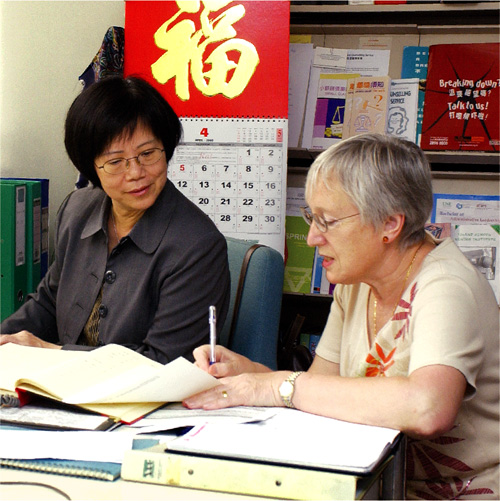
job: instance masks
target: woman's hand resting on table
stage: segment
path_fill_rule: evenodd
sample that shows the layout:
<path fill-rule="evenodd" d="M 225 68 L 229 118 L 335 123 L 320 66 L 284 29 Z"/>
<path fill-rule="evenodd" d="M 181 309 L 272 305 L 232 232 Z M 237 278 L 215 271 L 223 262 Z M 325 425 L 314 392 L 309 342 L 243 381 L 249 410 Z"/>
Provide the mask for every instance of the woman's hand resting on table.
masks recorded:
<path fill-rule="evenodd" d="M 27 346 L 44 348 L 53 349 L 61 349 L 62 347 L 58 345 L 44 341 L 31 333 L 24 330 L 14 334 L 0 334 L 0 345 L 11 343 Z"/>
<path fill-rule="evenodd" d="M 229 407 L 242 406 L 260 406 L 264 407 L 273 406 L 284 406 L 278 390 L 282 382 L 290 375 L 290 371 L 282 371 L 263 373 L 241 374 L 237 376 L 222 378 L 219 385 L 213 388 L 189 397 L 183 401 L 183 405 L 190 409 L 200 408 L 206 410 L 211 410 Z"/>

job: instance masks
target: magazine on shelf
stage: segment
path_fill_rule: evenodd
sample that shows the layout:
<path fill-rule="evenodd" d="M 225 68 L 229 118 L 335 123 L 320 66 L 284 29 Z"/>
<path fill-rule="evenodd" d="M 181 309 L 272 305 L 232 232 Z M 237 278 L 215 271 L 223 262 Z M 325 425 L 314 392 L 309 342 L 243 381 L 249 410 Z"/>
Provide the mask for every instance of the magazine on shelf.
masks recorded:
<path fill-rule="evenodd" d="M 387 122 L 387 133 L 414 142 L 417 140 L 417 123 L 418 109 L 419 87 L 419 78 L 412 78 L 410 79 L 395 79 L 391 81 L 389 106 Z"/>
<path fill-rule="evenodd" d="M 499 59 L 500 43 L 467 43 L 465 44 L 438 44 L 430 46 L 424 106 L 421 146 L 424 150 L 485 151 L 492 152 L 500 150 L 500 116 Z"/>
<path fill-rule="evenodd" d="M 387 76 L 363 77 L 359 77 L 355 79 L 351 110 L 349 121 L 350 125 L 347 138 L 353 136 L 364 133 L 373 132 L 385 133 L 387 129 L 387 124 L 389 105 L 391 78 Z"/>

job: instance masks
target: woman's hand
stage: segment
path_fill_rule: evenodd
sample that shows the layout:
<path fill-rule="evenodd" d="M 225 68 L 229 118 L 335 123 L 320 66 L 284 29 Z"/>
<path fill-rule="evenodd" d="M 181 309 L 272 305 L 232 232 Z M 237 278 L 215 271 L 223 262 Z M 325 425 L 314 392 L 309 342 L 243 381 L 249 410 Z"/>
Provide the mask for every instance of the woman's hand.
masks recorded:
<path fill-rule="evenodd" d="M 61 349 L 62 346 L 47 342 L 37 337 L 31 333 L 24 330 L 14 334 L 4 334 L 0 335 L 0 345 L 11 343 L 20 345 L 36 347 L 54 349 Z"/>
<path fill-rule="evenodd" d="M 246 374 L 221 379 L 221 384 L 215 387 L 200 393 L 194 395 L 184 400 L 183 405 L 190 409 L 200 408 L 206 410 L 211 410 L 229 407 L 242 406 L 282 406 L 284 405 L 278 391 L 279 387 L 284 380 L 291 374 L 288 370 L 281 372 L 277 372 Z"/>
<path fill-rule="evenodd" d="M 239 375 L 245 373 L 270 372 L 271 370 L 262 364 L 254 362 L 247 358 L 219 345 L 216 346 L 215 353 L 216 362 L 210 366 L 210 345 L 204 345 L 197 348 L 193 351 L 194 360 L 196 365 L 213 376 L 218 378 Z"/>

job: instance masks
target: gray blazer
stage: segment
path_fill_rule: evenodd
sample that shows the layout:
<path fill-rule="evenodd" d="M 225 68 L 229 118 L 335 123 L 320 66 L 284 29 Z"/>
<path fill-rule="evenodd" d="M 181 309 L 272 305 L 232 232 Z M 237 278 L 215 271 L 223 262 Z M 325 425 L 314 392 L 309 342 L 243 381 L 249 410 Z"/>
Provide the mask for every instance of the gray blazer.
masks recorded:
<path fill-rule="evenodd" d="M 30 295 L 20 309 L 1 323 L 0 332 L 11 333 L 26 330 L 47 341 L 62 344 L 64 349 L 92 349 L 83 345 L 81 333 L 103 284 L 103 295 L 100 315 L 99 344 L 115 343 L 128 347 L 162 363 L 170 361 L 181 355 L 192 361 L 192 349 L 209 340 L 208 308 L 211 304 L 217 307 L 218 329 L 222 328 L 228 310 L 230 285 L 226 241 L 212 221 L 168 180 L 166 186 L 153 205 L 108 256 L 107 223 L 111 202 L 102 189 L 90 187 L 74 191 L 64 201 L 57 214 L 55 260 L 34 294 Z"/>

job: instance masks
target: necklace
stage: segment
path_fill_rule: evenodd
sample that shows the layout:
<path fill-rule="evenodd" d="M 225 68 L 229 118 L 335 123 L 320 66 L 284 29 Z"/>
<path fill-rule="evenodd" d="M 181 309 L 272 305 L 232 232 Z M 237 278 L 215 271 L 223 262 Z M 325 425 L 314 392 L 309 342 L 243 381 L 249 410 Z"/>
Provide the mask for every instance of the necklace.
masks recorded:
<path fill-rule="evenodd" d="M 417 255 L 422 246 L 423 246 L 424 242 L 422 242 L 417 249 L 414 255 L 406 272 L 405 279 L 404 279 L 401 293 L 394 307 L 390 318 L 392 318 L 403 295 L 406 287 L 406 283 L 409 277 L 414 263 Z M 375 296 L 374 297 L 373 320 L 373 328 L 375 339 L 378 333 L 377 330 L 377 300 Z M 371 289 L 370 292 L 371 295 Z"/>

